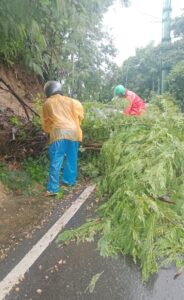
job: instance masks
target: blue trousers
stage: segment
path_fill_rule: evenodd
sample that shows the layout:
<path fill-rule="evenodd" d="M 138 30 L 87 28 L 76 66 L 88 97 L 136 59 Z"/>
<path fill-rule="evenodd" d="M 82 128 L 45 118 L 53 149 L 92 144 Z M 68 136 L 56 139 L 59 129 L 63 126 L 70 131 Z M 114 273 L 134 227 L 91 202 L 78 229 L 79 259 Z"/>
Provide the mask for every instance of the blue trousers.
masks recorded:
<path fill-rule="evenodd" d="M 47 189 L 50 192 L 58 192 L 59 188 L 60 178 L 60 173 L 63 163 L 64 167 L 62 177 L 62 182 L 69 185 L 75 185 L 77 177 L 77 170 L 78 150 L 79 142 L 65 139 L 61 140 L 56 141 L 50 145 L 49 150 L 50 163 L 49 178 Z"/>

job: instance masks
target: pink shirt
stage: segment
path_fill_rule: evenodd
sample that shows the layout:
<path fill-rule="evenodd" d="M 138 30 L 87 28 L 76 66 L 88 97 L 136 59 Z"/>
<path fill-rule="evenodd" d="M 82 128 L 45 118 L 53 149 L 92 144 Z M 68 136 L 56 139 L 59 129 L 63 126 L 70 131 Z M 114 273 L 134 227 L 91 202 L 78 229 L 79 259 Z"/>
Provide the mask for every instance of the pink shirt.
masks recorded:
<path fill-rule="evenodd" d="M 144 101 L 137 95 L 134 92 L 130 91 L 127 88 L 125 96 L 129 101 L 129 105 L 125 110 L 124 108 L 123 114 L 128 115 L 137 115 L 137 116 L 142 114 L 146 110 Z"/>

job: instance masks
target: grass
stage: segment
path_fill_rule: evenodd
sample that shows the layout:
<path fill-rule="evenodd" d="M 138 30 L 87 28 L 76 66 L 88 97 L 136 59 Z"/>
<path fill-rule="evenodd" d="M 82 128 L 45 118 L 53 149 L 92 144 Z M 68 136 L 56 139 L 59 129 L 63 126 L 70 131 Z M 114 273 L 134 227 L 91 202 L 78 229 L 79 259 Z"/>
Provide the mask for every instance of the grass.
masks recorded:
<path fill-rule="evenodd" d="M 48 158 L 45 156 L 43 156 L 36 159 L 30 158 L 29 158 L 22 163 L 18 168 L 11 168 L 10 165 L 1 162 L 0 165 L 0 181 L 10 190 L 16 193 L 19 193 L 25 195 L 29 195 L 38 194 L 44 190 L 45 188 L 48 174 L 49 164 Z"/>
<path fill-rule="evenodd" d="M 64 197 L 64 190 L 60 189 L 56 196 L 57 201 L 58 200 L 62 200 Z"/>

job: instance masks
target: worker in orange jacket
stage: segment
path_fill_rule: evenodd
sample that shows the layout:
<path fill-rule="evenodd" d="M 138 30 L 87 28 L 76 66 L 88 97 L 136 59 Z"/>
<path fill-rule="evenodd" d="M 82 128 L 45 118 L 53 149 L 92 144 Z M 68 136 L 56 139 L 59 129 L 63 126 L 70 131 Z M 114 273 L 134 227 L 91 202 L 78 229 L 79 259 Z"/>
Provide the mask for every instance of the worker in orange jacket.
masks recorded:
<path fill-rule="evenodd" d="M 60 173 L 62 166 L 64 166 L 63 170 L 62 179 L 62 183 L 72 186 L 76 185 L 77 173 L 78 147 L 80 142 L 82 141 L 82 131 L 80 126 L 82 121 L 84 117 L 84 113 L 82 104 L 77 100 L 62 95 L 62 87 L 60 82 L 54 81 L 48 81 L 44 87 L 44 91 L 47 98 L 42 108 L 41 120 L 43 129 L 49 136 L 49 144 L 50 142 L 49 150 L 50 164 L 49 179 L 47 187 L 47 191 L 46 195 L 54 195 L 58 193 L 59 189 L 60 177 Z"/>
<path fill-rule="evenodd" d="M 130 91 L 122 85 L 117 85 L 114 92 L 115 96 L 122 97 L 123 99 L 124 108 L 122 113 L 126 115 L 131 115 L 138 116 L 142 114 L 146 109 L 144 101 L 136 94 L 134 92 Z"/>

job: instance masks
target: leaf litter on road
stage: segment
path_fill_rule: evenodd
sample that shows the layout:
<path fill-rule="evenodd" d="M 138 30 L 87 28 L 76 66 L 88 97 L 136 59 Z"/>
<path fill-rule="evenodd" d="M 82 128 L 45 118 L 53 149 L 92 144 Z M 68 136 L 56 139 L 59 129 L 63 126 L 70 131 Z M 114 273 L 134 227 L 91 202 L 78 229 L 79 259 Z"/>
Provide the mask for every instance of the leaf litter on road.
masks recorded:
<path fill-rule="evenodd" d="M 90 282 L 85 291 L 86 294 L 86 292 L 93 293 L 97 282 L 102 274 L 105 272 L 103 271 L 100 273 L 95 274 L 93 277 L 92 277 Z"/>

